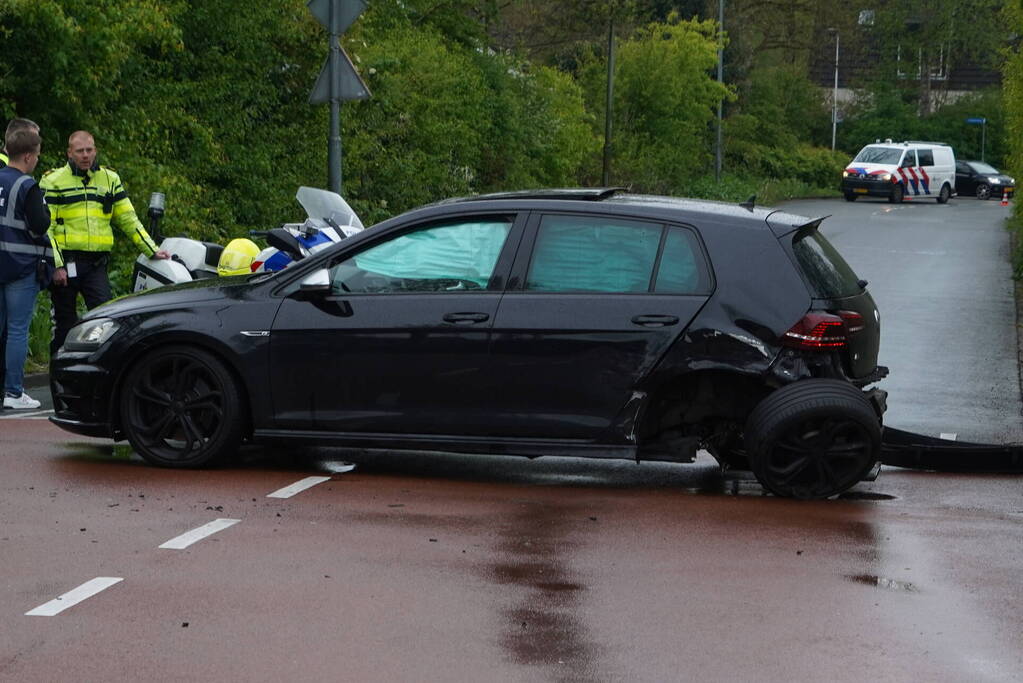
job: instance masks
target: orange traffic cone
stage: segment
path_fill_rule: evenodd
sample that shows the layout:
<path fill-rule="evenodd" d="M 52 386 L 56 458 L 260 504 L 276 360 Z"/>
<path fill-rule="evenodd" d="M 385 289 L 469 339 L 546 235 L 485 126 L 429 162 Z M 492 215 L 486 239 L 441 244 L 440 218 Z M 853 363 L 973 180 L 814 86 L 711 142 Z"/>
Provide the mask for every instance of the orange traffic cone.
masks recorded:
<path fill-rule="evenodd" d="M 1001 201 L 1001 206 L 1005 207 L 1009 206 L 1009 200 L 1011 192 L 1007 190 L 1003 190 Z"/>

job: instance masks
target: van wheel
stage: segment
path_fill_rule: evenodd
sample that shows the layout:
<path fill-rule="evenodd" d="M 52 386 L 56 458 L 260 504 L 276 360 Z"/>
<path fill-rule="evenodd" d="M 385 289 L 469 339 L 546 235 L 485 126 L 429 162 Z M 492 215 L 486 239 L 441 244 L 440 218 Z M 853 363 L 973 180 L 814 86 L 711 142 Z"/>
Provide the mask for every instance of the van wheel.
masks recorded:
<path fill-rule="evenodd" d="M 846 201 L 851 202 L 855 201 L 857 199 L 857 195 L 853 193 L 848 192 L 844 192 L 844 197 Z"/>
<path fill-rule="evenodd" d="M 847 490 L 863 479 L 879 458 L 882 427 L 875 411 L 862 392 L 844 381 L 825 379 L 806 379 L 774 391 L 758 404 L 748 418 L 745 430 L 746 451 L 754 474 L 763 487 L 778 496 L 805 499 L 827 498 Z"/>
<path fill-rule="evenodd" d="M 936 200 L 939 204 L 946 204 L 949 200 L 951 196 L 951 187 L 947 184 L 943 184 L 939 193 Z"/>
<path fill-rule="evenodd" d="M 979 199 L 986 200 L 990 198 L 991 194 L 991 190 L 989 185 L 985 183 L 977 184 L 976 193 L 976 197 Z"/>
<path fill-rule="evenodd" d="M 894 184 L 892 192 L 888 199 L 889 203 L 902 203 L 904 196 L 904 190 L 902 184 Z"/>

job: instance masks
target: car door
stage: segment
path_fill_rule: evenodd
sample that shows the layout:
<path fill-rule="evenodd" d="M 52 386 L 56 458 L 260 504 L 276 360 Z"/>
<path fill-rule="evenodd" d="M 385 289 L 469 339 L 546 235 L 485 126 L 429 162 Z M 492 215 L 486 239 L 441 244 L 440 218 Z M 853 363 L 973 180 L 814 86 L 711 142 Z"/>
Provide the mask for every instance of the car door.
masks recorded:
<path fill-rule="evenodd" d="M 271 382 L 276 426 L 334 431 L 417 434 L 476 434 L 483 428 L 482 399 L 486 392 L 485 370 L 491 329 L 513 254 L 511 247 L 522 232 L 515 213 L 459 217 L 388 232 L 383 238 L 344 251 L 327 262 L 331 289 L 327 292 L 289 291 L 277 313 L 271 335 Z"/>
<path fill-rule="evenodd" d="M 966 162 L 956 161 L 956 192 L 961 195 L 974 195 L 976 188 L 976 177 L 971 167 Z"/>
<path fill-rule="evenodd" d="M 611 425 L 636 388 L 705 303 L 712 289 L 711 276 L 697 235 L 689 228 L 605 216 L 564 213 L 534 214 L 515 261 L 509 289 L 500 304 L 494 324 L 491 363 L 495 388 L 490 399 L 493 436 L 593 439 Z"/>
<path fill-rule="evenodd" d="M 897 171 L 902 181 L 906 195 L 919 195 L 922 189 L 917 170 L 917 157 L 915 149 L 910 149 L 905 152 Z"/>

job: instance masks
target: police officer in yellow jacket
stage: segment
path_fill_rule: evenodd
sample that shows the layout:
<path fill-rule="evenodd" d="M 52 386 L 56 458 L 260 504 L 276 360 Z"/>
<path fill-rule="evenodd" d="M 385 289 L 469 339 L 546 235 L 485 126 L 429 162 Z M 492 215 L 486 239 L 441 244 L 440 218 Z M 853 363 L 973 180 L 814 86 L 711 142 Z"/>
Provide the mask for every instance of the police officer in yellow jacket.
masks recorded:
<path fill-rule="evenodd" d="M 132 239 L 139 251 L 153 258 L 169 258 L 169 253 L 159 249 L 138 218 L 117 174 L 112 170 L 96 163 L 97 151 L 93 136 L 85 131 L 77 131 L 69 137 L 68 164 L 45 174 L 40 184 L 52 217 L 50 233 L 61 254 L 64 267 L 57 269 L 50 292 L 53 306 L 54 330 L 50 354 L 55 354 L 78 319 L 76 308 L 77 297 L 80 292 L 89 310 L 112 298 L 107 270 L 113 242 L 112 225 Z"/>

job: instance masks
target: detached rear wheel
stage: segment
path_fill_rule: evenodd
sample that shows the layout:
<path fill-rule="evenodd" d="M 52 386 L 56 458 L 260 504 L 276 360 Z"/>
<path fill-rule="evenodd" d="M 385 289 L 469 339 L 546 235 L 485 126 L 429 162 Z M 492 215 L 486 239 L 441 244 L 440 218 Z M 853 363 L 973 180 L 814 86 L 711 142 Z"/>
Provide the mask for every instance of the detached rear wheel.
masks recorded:
<path fill-rule="evenodd" d="M 745 431 L 746 448 L 752 471 L 766 489 L 778 496 L 805 499 L 827 498 L 849 489 L 864 478 L 879 458 L 881 439 L 881 424 L 871 404 L 858 389 L 842 381 L 822 379 L 810 379 L 797 382 L 775 391 L 758 404 L 748 419 Z"/>
<path fill-rule="evenodd" d="M 241 442 L 243 430 L 242 400 L 235 380 L 220 360 L 206 351 L 182 346 L 162 348 L 142 357 L 129 372 L 122 386 L 120 401 L 120 411 L 122 427 L 131 445 L 147 462 L 159 466 L 178 468 L 196 468 L 211 464 L 235 451 Z"/>

